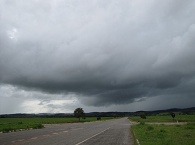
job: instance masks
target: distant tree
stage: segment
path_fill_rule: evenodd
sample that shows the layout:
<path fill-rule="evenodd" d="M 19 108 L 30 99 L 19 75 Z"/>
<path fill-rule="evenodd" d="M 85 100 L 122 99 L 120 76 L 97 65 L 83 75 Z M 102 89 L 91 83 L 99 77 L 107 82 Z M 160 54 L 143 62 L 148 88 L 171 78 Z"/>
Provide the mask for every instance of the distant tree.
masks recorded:
<path fill-rule="evenodd" d="M 80 118 L 85 116 L 85 114 L 83 108 L 76 108 L 74 111 L 74 116 L 78 118 L 79 118 L 79 122 L 80 122 Z"/>
<path fill-rule="evenodd" d="M 171 115 L 174 121 L 175 115 L 176 114 L 172 112 Z"/>
<path fill-rule="evenodd" d="M 101 120 L 101 117 L 97 117 L 97 120 Z"/>
<path fill-rule="evenodd" d="M 139 115 L 142 119 L 146 119 L 146 113 L 144 112 L 140 112 Z"/>

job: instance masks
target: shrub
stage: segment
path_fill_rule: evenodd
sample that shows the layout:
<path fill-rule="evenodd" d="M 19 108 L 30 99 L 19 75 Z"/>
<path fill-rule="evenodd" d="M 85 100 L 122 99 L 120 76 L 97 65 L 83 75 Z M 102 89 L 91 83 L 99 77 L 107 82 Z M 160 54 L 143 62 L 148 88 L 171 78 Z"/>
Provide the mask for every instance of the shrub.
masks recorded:
<path fill-rule="evenodd" d="M 23 124 L 23 122 L 18 122 L 18 124 Z"/>
<path fill-rule="evenodd" d="M 140 124 L 141 125 L 145 125 L 145 122 L 141 121 Z"/>
<path fill-rule="evenodd" d="M 163 132 L 167 132 L 163 129 L 160 129 L 160 132 L 165 133 Z"/>
<path fill-rule="evenodd" d="M 4 128 L 2 131 L 3 133 L 7 133 L 11 131 L 17 131 L 15 129 L 11 128 Z"/>
<path fill-rule="evenodd" d="M 145 112 L 140 112 L 139 115 L 142 119 L 146 119 L 146 115 Z"/>
<path fill-rule="evenodd" d="M 146 119 L 146 116 L 144 115 L 139 116 L 143 119 Z"/>
<path fill-rule="evenodd" d="M 154 127 L 152 126 L 148 126 L 147 128 L 147 132 L 148 131 L 154 130 Z"/>
<path fill-rule="evenodd" d="M 176 127 L 181 127 L 181 125 L 176 125 Z"/>
<path fill-rule="evenodd" d="M 35 124 L 37 125 L 33 126 L 33 129 L 39 129 L 45 127 L 41 124 Z"/>

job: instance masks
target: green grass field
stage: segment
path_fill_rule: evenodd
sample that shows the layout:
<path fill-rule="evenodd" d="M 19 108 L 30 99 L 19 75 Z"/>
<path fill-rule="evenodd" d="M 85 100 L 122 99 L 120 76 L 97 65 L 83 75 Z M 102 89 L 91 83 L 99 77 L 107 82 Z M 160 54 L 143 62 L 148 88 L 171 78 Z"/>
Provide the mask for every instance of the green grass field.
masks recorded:
<path fill-rule="evenodd" d="M 195 122 L 195 115 L 176 115 L 173 121 L 173 117 L 172 119 L 171 115 L 161 116 L 156 115 L 158 116 L 146 116 L 146 119 L 143 119 L 139 116 L 134 116 L 129 118 L 130 120 L 138 122 L 144 122 L 142 121 L 147 122 L 178 122 L 176 121 L 181 122 Z"/>
<path fill-rule="evenodd" d="M 36 129 L 45 127 L 42 125 L 44 124 L 51 124 L 68 123 L 74 123 L 79 122 L 78 119 L 78 118 L 73 117 L 69 118 L 71 117 L 67 118 L 0 118 L 0 132 L 5 132 L 14 131 L 22 129 Z M 85 119 L 81 119 L 80 123 L 81 122 L 86 122 L 95 121 L 98 119 L 95 117 L 88 117 Z M 113 117 L 102 117 L 101 120 L 104 120 L 113 119 Z"/>
<path fill-rule="evenodd" d="M 142 123 L 138 124 L 140 125 L 136 125 L 132 126 L 132 128 L 136 138 L 137 139 L 139 140 L 140 145 L 195 145 L 195 123 L 190 123 L 183 125 L 150 125 Z"/>
<path fill-rule="evenodd" d="M 138 139 L 140 144 L 143 145 L 195 145 L 195 115 L 177 115 L 174 121 L 170 115 L 166 115 L 168 116 L 147 116 L 146 119 L 143 119 L 138 116 L 134 117 L 129 117 L 130 121 L 132 121 L 141 122 L 137 125 L 133 125 L 131 128 L 135 138 Z M 150 123 L 155 122 L 159 122 L 163 123 L 168 122 L 175 122 L 175 124 L 173 125 L 166 125 L 160 124 L 162 125 L 149 124 L 145 124 L 148 122 Z M 178 122 L 187 122 L 187 124 L 180 125 L 176 122 L 178 119 Z"/>

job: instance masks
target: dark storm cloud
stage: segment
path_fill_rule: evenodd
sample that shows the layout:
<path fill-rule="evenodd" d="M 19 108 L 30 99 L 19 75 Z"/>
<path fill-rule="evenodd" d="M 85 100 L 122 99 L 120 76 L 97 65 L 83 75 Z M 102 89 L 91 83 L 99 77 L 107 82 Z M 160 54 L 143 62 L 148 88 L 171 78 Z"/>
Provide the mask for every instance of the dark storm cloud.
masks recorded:
<path fill-rule="evenodd" d="M 53 0 L 49 1 L 14 1 L 2 0 L 0 3 L 0 82 L 24 87 L 27 89 L 34 89 L 54 93 L 73 93 L 77 95 L 80 101 L 87 105 L 91 105 L 95 106 L 117 104 L 127 104 L 146 97 L 163 96 L 180 96 L 193 97 L 195 93 L 194 87 L 195 83 L 195 19 L 194 15 L 195 11 L 195 2 L 192 0 L 185 1 L 181 0 L 176 1 L 168 0 L 161 2 L 153 0 L 143 1 L 130 0 L 118 1 L 93 1 L 89 0 L 79 1 L 57 1 Z"/>

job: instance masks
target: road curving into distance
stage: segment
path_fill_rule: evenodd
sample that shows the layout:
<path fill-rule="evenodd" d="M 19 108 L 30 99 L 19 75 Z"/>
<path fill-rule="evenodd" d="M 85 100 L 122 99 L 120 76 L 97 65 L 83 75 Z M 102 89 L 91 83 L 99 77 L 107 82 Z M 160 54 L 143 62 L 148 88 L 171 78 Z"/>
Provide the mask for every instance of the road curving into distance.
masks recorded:
<path fill-rule="evenodd" d="M 45 128 L 41 129 L 33 130 L 29 130 L 17 132 L 7 133 L 1 133 L 0 136 L 0 144 L 3 145 L 132 145 L 133 141 L 132 136 L 130 132 L 130 124 L 128 119 L 126 118 L 122 118 L 120 119 L 115 119 L 111 120 L 94 122 L 84 123 L 59 124 L 51 125 L 45 125 Z"/>

